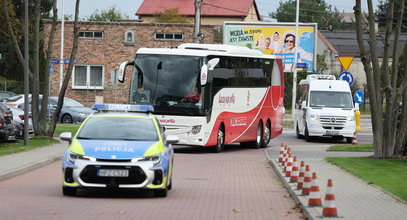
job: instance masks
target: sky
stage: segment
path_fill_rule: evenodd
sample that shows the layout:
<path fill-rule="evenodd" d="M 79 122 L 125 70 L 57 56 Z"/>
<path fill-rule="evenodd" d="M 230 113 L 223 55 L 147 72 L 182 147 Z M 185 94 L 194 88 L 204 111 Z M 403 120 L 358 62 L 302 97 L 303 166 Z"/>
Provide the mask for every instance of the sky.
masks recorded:
<path fill-rule="evenodd" d="M 136 19 L 135 13 L 143 1 L 144 0 L 80 0 L 80 13 L 79 18 L 84 19 L 91 15 L 97 8 L 99 11 L 108 9 L 114 6 L 125 15 L 129 16 L 129 19 Z M 288 0 L 256 0 L 257 5 L 261 16 L 265 16 L 266 20 L 272 20 L 269 16 L 268 18 L 270 12 L 274 12 L 279 5 L 280 1 L 284 2 Z M 353 7 L 355 3 L 355 0 L 324 0 L 333 7 L 335 7 L 340 11 L 349 12 L 353 12 Z M 68 15 L 74 15 L 75 7 L 75 0 L 57 0 L 59 18 L 62 13 L 62 2 L 64 2 L 64 13 Z M 367 11 L 367 4 L 365 0 L 362 0 L 362 9 Z M 376 10 L 377 6 L 379 0 L 373 0 L 374 10 Z"/>

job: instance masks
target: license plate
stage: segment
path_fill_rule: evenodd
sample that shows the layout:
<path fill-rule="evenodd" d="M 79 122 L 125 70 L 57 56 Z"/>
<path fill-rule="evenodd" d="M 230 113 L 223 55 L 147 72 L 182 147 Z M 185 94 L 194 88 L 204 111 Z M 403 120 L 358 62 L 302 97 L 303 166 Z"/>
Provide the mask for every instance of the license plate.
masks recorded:
<path fill-rule="evenodd" d="M 99 176 L 106 177 L 128 177 L 129 175 L 129 170 L 121 169 L 100 169 L 97 171 L 97 175 Z"/>
<path fill-rule="evenodd" d="M 326 131 L 326 134 L 329 135 L 339 135 L 339 131 Z"/>

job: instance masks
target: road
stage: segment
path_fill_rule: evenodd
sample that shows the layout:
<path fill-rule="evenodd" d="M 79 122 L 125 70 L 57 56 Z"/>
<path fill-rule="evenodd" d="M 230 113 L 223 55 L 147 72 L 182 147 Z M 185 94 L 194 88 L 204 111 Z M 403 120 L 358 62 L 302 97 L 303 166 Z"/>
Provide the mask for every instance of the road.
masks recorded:
<path fill-rule="evenodd" d="M 266 159 L 264 149 L 250 149 L 242 148 L 238 145 L 226 146 L 224 153 L 215 154 L 201 148 L 177 147 L 174 165 L 173 188 L 166 198 L 154 198 L 150 192 L 130 191 L 120 191 L 110 192 L 103 190 L 81 190 L 78 197 L 63 197 L 61 190 L 61 162 L 56 162 L 30 172 L 0 182 L 0 193 L 2 200 L 0 208 L 1 219 L 161 219 L 281 219 L 300 219 L 304 216 L 296 210 L 296 205 L 283 186 Z"/>

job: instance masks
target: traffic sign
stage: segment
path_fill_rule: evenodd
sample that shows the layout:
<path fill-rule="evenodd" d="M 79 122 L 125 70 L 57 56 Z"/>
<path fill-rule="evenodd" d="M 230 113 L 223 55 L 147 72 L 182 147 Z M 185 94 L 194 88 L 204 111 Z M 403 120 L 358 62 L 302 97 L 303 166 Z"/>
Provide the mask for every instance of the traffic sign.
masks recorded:
<path fill-rule="evenodd" d="M 341 64 L 344 69 L 344 71 L 347 71 L 354 58 L 353 56 L 339 56 L 338 59 L 339 60 Z"/>
<path fill-rule="evenodd" d="M 50 76 L 53 74 L 53 65 L 54 64 L 50 63 L 50 68 L 49 72 Z"/>
<path fill-rule="evenodd" d="M 360 104 L 364 102 L 364 96 L 362 92 L 360 91 L 356 91 L 354 95 L 354 101 L 359 104 Z"/>
<path fill-rule="evenodd" d="M 339 80 L 343 80 L 348 82 L 350 86 L 353 84 L 354 80 L 353 75 L 349 72 L 343 72 L 339 74 L 338 78 Z"/>
<path fill-rule="evenodd" d="M 59 64 L 60 62 L 60 60 L 58 59 L 51 59 L 51 63 L 54 64 Z"/>

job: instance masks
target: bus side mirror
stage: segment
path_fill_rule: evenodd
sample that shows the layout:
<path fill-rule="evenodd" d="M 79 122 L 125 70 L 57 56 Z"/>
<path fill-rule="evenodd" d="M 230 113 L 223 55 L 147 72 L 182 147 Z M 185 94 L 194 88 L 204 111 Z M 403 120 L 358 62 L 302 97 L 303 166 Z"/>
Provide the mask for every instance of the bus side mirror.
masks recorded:
<path fill-rule="evenodd" d="M 214 58 L 208 61 L 208 68 L 209 70 L 213 70 L 215 66 L 219 63 L 220 59 L 218 58 Z"/>
<path fill-rule="evenodd" d="M 306 102 L 307 101 L 302 101 L 301 106 L 302 109 L 307 109 Z"/>
<path fill-rule="evenodd" d="M 118 82 L 123 83 L 124 83 L 125 75 L 125 71 L 126 67 L 130 65 L 134 65 L 134 61 L 127 61 L 129 62 L 124 62 L 120 64 L 119 69 L 117 74 L 118 74 L 117 76 Z"/>
<path fill-rule="evenodd" d="M 205 85 L 207 81 L 208 67 L 206 64 L 204 64 L 201 69 L 200 76 L 200 80 L 201 86 L 204 86 Z"/>

